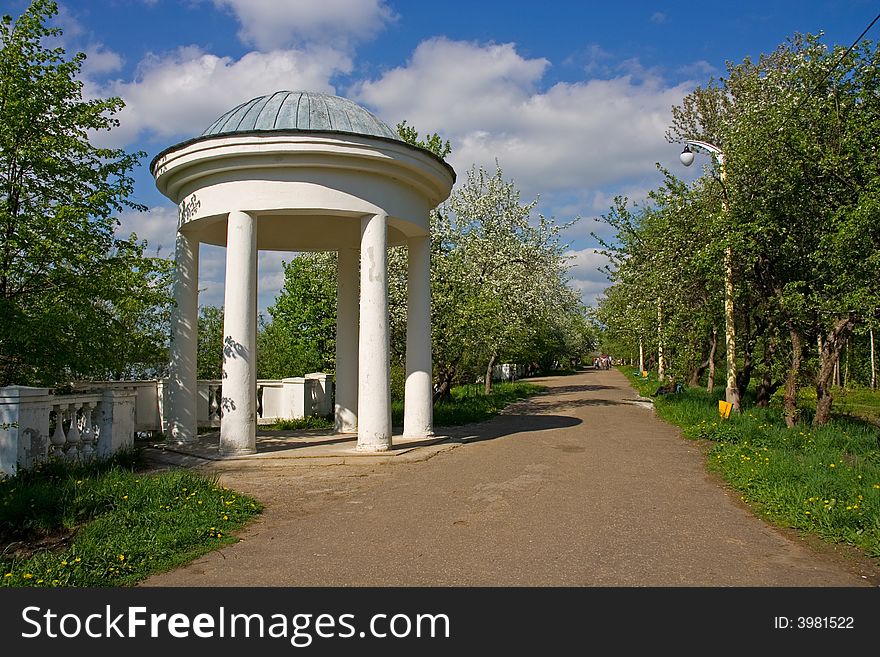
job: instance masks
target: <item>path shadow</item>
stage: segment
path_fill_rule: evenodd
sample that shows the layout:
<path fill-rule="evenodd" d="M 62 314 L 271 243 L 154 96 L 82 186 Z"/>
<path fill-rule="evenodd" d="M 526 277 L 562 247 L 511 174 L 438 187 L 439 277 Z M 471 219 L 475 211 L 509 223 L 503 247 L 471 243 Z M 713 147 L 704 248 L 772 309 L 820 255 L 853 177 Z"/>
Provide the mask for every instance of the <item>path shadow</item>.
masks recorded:
<path fill-rule="evenodd" d="M 603 390 L 617 390 L 622 389 L 618 386 L 613 386 L 597 384 L 581 384 L 577 385 L 570 385 L 555 387 L 548 387 L 546 394 L 579 394 Z"/>
<path fill-rule="evenodd" d="M 557 415 L 541 415 L 506 413 L 479 423 L 449 427 L 437 427 L 436 432 L 448 436 L 448 442 L 463 442 L 470 443 L 481 442 L 522 433 L 568 428 L 582 424 L 582 420 L 574 417 Z"/>
<path fill-rule="evenodd" d="M 632 402 L 625 400 L 600 399 L 579 399 L 563 400 L 545 401 L 535 400 L 533 406 L 536 410 L 541 412 L 548 411 L 560 411 L 566 409 L 571 409 L 602 406 L 615 406 L 628 405 Z"/>

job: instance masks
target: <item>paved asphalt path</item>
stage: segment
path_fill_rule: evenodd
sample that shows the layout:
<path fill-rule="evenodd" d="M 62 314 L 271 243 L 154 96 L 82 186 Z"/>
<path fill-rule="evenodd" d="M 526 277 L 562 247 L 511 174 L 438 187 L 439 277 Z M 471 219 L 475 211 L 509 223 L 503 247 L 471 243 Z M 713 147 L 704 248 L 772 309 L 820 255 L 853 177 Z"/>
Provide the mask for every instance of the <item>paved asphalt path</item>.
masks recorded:
<path fill-rule="evenodd" d="M 852 558 L 839 548 L 817 551 L 795 533 L 776 530 L 754 515 L 716 477 L 706 474 L 703 446 L 681 438 L 678 429 L 661 421 L 638 397 L 618 371 L 590 371 L 538 380 L 549 392 L 518 403 L 493 420 L 448 431 L 461 445 L 423 461 L 365 465 L 306 466 L 301 463 L 231 461 L 211 464 L 225 485 L 258 498 L 266 505 L 263 515 L 240 534 L 241 541 L 177 569 L 148 579 L 149 586 L 877 586 L 877 564 Z"/>

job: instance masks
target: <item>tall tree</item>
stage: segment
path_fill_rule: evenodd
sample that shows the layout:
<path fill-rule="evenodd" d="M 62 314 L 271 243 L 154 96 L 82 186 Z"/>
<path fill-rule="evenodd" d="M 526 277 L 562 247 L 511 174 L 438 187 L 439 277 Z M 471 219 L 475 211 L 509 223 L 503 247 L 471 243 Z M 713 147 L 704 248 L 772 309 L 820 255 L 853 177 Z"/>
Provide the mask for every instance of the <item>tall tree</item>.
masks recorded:
<path fill-rule="evenodd" d="M 268 310 L 272 320 L 261 328 L 258 343 L 258 369 L 260 378 L 280 378 L 304 375 L 310 372 L 335 370 L 336 288 L 336 252 L 300 253 L 289 262 L 284 262 L 284 284 L 274 303 Z"/>
<path fill-rule="evenodd" d="M 61 30 L 47 26 L 58 9 L 53 1 L 35 0 L 18 19 L 5 15 L 0 22 L 0 317 L 0 386 L 12 383 L 54 385 L 72 378 L 122 376 L 153 367 L 160 358 L 165 335 L 161 327 L 168 302 L 168 262 L 144 256 L 145 244 L 132 235 L 128 240 L 116 236 L 117 213 L 127 208 L 144 209 L 130 200 L 133 184 L 131 172 L 143 154 L 94 147 L 87 138 L 90 131 L 108 130 L 117 124 L 114 115 L 124 106 L 119 98 L 84 100 L 78 74 L 85 56 L 82 52 L 69 57 L 61 47 L 48 47 L 45 41 L 61 36 Z"/>

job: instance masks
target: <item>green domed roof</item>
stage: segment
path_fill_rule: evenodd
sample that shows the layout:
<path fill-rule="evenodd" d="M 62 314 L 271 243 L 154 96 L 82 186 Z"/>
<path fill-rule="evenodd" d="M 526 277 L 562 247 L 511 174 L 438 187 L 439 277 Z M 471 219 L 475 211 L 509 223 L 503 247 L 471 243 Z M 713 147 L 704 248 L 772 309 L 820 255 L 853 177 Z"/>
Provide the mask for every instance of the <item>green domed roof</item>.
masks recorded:
<path fill-rule="evenodd" d="M 272 94 L 258 97 L 241 104 L 222 115 L 202 133 L 201 137 L 253 131 L 308 131 L 313 132 L 332 131 L 400 140 L 399 136 L 383 122 L 363 107 L 345 98 L 317 92 L 289 91 L 279 91 Z"/>

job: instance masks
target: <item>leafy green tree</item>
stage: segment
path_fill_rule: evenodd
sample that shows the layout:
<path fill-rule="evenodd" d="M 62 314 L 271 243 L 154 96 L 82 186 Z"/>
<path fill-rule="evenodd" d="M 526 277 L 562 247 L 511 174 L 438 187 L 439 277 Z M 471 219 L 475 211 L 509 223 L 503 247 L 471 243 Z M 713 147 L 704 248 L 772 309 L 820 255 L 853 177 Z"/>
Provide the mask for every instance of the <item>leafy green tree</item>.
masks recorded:
<path fill-rule="evenodd" d="M 123 106 L 119 98 L 84 100 L 78 74 L 85 56 L 81 52 L 69 58 L 61 47 L 49 48 L 43 42 L 62 33 L 46 24 L 58 12 L 54 1 L 35 0 L 18 19 L 5 15 L 0 22 L 0 317 L 0 386 L 13 383 L 53 385 L 78 377 L 120 377 L 156 369 L 162 355 L 167 317 L 169 263 L 144 255 L 145 244 L 133 235 L 126 239 L 116 236 L 117 213 L 127 208 L 144 209 L 130 201 L 133 183 L 131 173 L 143 154 L 94 147 L 89 143 L 88 132 L 111 129 L 117 122 L 114 116 Z"/>
<path fill-rule="evenodd" d="M 203 306 L 199 309 L 198 326 L 197 357 L 197 378 L 202 379 L 222 379 L 224 311 L 223 306 Z"/>
<path fill-rule="evenodd" d="M 273 305 L 268 310 L 272 320 L 263 326 L 258 337 L 258 369 L 260 378 L 285 378 L 317 371 L 335 371 L 336 289 L 336 252 L 299 254 L 289 262 L 284 263 L 284 285 Z"/>
<path fill-rule="evenodd" d="M 439 397 L 446 394 L 460 370 L 482 374 L 486 391 L 491 389 L 493 367 L 501 360 L 528 353 L 542 330 L 552 325 L 556 318 L 579 312 L 577 297 L 568 285 L 565 246 L 560 240 L 560 232 L 566 227 L 540 215 L 532 217 L 536 202 L 521 203 L 519 191 L 512 181 L 505 180 L 501 168 L 491 174 L 481 167 L 472 167 L 463 183 L 432 216 L 432 280 L 434 361 L 439 380 Z"/>

